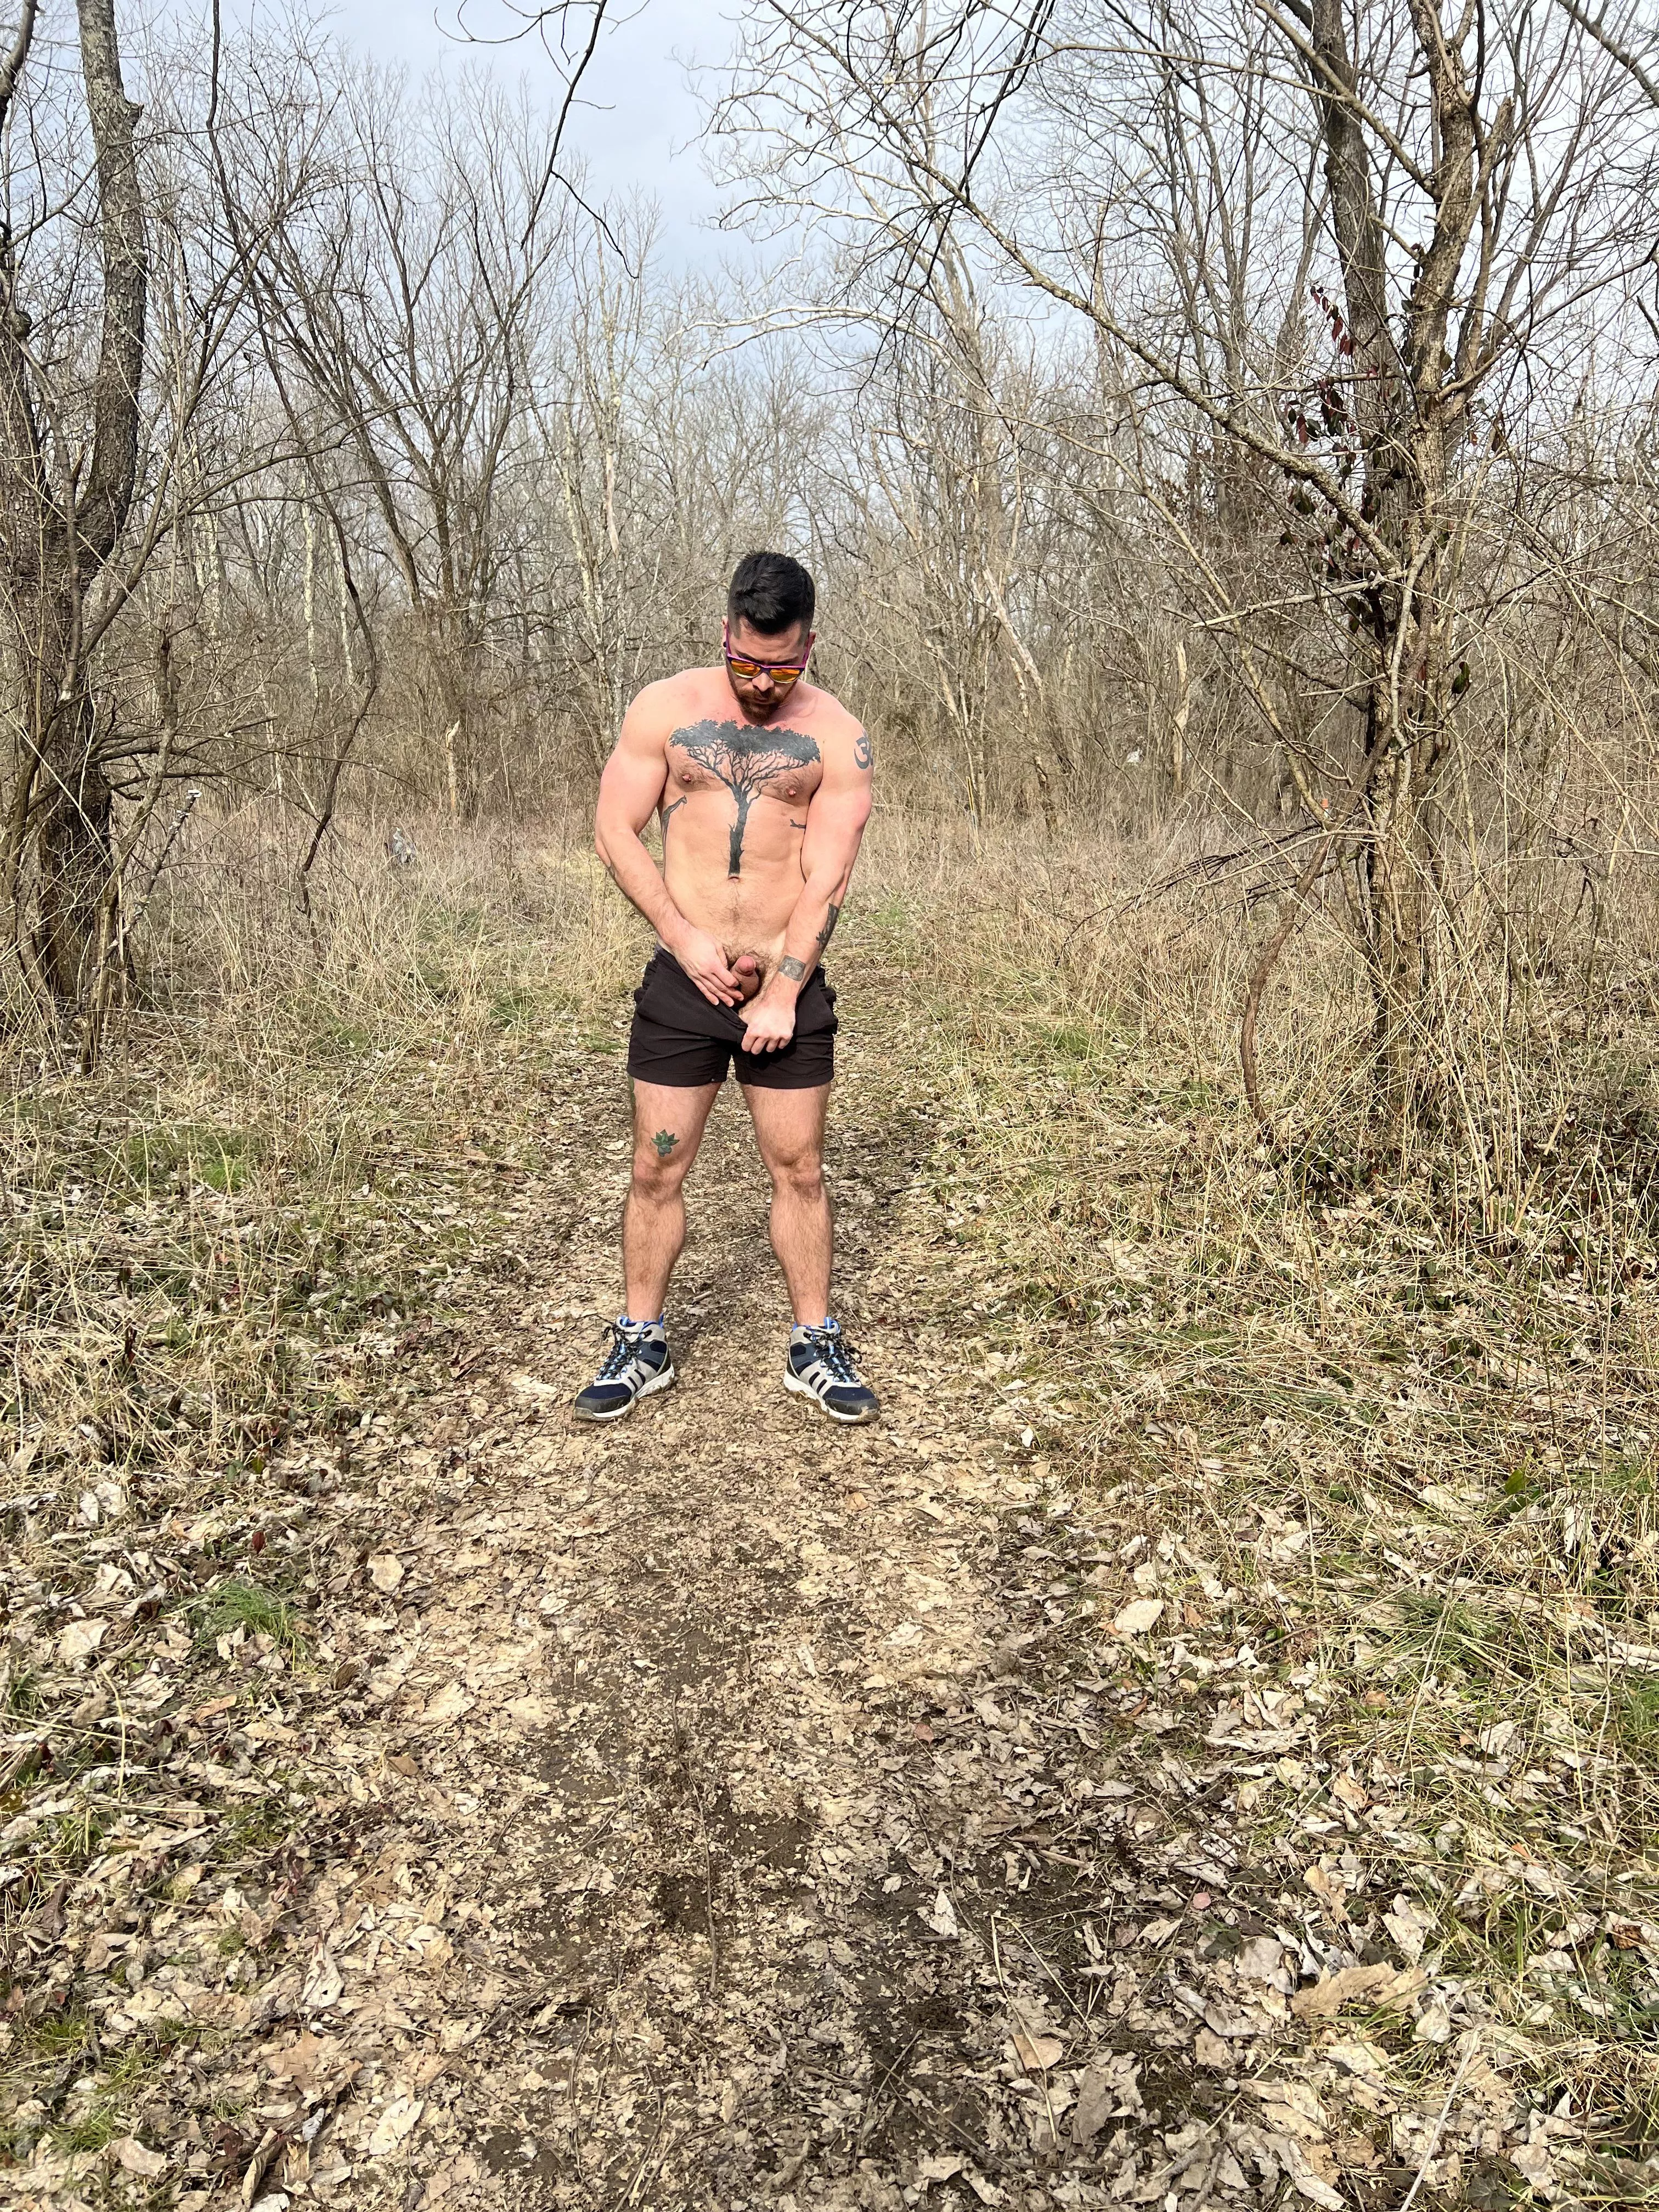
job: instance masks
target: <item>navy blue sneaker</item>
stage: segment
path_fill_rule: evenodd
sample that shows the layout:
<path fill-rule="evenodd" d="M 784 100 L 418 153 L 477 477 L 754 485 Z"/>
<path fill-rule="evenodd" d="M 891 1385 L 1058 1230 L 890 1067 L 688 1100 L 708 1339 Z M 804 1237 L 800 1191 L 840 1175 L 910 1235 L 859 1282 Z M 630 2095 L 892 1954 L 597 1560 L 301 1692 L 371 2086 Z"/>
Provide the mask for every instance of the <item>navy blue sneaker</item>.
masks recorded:
<path fill-rule="evenodd" d="M 635 1323 L 625 1315 L 609 1328 L 612 1342 L 593 1381 L 577 1395 L 572 1409 L 576 1419 L 598 1422 L 617 1420 L 629 1413 L 639 1398 L 668 1388 L 676 1379 L 663 1322 Z"/>
<path fill-rule="evenodd" d="M 878 1399 L 859 1374 L 854 1364 L 858 1355 L 833 1319 L 828 1319 L 820 1329 L 797 1324 L 792 1333 L 784 1378 L 787 1390 L 812 1399 L 830 1417 L 842 1424 L 862 1425 L 875 1419 L 880 1411 Z"/>

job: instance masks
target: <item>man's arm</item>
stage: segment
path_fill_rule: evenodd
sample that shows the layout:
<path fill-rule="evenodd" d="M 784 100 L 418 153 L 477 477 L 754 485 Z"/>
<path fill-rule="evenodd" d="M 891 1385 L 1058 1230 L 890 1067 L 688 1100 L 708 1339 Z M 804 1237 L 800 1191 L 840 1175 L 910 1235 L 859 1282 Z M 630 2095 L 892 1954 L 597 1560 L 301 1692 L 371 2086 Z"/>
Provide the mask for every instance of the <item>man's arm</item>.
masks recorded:
<path fill-rule="evenodd" d="M 843 742 L 827 748 L 823 776 L 809 805 L 800 854 L 805 881 L 786 927 L 783 951 L 773 975 L 749 1008 L 744 1048 L 752 1053 L 776 1049 L 793 1037 L 796 1000 L 828 945 L 845 897 L 872 802 L 872 752 L 866 733 L 857 729 Z"/>
<path fill-rule="evenodd" d="M 742 998 L 737 978 L 726 965 L 723 949 L 708 933 L 693 927 L 679 911 L 640 834 L 661 799 L 666 780 L 666 760 L 661 731 L 643 696 L 630 707 L 601 779 L 595 822 L 595 848 L 605 867 L 706 999 L 716 1005 L 736 1005 Z"/>

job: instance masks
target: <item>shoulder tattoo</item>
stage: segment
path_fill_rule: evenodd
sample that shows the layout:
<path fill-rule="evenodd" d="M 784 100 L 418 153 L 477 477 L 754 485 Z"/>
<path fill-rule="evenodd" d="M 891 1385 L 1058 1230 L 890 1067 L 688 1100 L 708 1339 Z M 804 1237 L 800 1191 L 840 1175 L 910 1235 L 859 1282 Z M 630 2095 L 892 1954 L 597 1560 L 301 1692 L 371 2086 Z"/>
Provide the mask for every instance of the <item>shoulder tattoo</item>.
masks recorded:
<path fill-rule="evenodd" d="M 854 757 L 859 769 L 865 770 L 870 769 L 872 763 L 872 748 L 866 731 L 860 729 L 854 744 Z"/>

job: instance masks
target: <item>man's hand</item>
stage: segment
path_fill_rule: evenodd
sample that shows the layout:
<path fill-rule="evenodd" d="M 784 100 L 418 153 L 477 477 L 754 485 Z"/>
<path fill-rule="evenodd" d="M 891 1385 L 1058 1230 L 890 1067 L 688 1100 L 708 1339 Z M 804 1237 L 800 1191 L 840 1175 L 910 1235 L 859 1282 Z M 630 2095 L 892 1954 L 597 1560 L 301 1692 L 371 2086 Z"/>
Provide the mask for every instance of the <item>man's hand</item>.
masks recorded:
<path fill-rule="evenodd" d="M 742 996 L 740 980 L 727 964 L 724 951 L 720 943 L 707 933 L 688 924 L 684 934 L 678 933 L 667 948 L 701 994 L 713 1005 L 731 1006 L 738 1003 Z"/>
<path fill-rule="evenodd" d="M 746 1018 L 747 1024 L 742 1048 L 748 1054 L 757 1054 L 775 1051 L 792 1042 L 795 1029 L 795 1000 L 793 991 L 779 990 L 769 986 L 749 1005 Z"/>

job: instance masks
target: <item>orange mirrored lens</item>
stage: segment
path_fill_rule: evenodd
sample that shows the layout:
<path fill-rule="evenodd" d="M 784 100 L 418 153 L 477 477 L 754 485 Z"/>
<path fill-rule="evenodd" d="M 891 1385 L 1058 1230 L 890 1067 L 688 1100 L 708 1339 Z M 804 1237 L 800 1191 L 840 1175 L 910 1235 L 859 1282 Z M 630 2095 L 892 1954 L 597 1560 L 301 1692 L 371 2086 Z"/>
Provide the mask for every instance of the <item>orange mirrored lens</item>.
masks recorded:
<path fill-rule="evenodd" d="M 759 662 L 728 654 L 727 662 L 732 672 L 744 680 L 754 680 L 763 674 L 770 675 L 777 683 L 788 683 L 798 679 L 804 673 L 805 665 L 778 665 Z"/>

